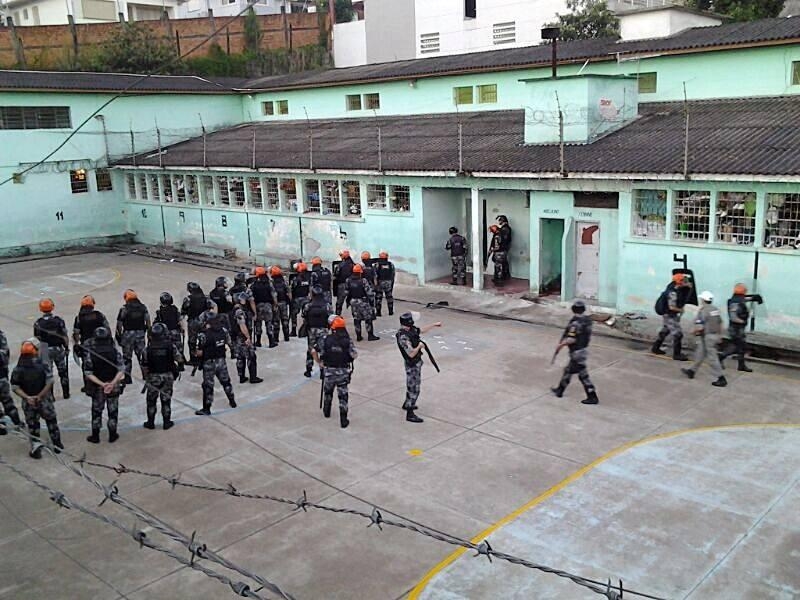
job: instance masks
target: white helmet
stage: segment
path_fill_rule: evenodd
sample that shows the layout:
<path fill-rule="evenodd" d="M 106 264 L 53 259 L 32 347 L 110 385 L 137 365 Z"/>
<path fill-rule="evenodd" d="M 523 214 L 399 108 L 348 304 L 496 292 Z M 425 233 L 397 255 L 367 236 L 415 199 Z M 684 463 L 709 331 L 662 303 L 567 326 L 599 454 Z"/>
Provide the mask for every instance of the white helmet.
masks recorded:
<path fill-rule="evenodd" d="M 699 296 L 700 299 L 707 303 L 709 303 L 713 302 L 714 298 L 713 294 L 711 292 L 706 290 L 700 293 Z"/>

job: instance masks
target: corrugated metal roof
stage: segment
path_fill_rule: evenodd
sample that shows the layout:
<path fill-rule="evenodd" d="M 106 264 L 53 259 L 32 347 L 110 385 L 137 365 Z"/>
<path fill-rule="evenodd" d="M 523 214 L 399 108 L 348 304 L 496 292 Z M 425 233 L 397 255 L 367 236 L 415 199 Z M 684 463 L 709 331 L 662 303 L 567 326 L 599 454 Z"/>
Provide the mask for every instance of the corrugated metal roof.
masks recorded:
<path fill-rule="evenodd" d="M 524 145 L 524 110 L 313 121 L 264 122 L 247 124 L 209 134 L 206 139 L 207 166 L 247 170 L 253 162 L 253 132 L 256 140 L 255 164 L 258 169 L 311 169 L 310 138 L 313 134 L 313 168 L 345 172 L 363 170 L 410 171 L 455 171 L 459 170 L 458 125 L 462 125 L 462 165 L 465 172 L 556 173 L 560 171 L 558 145 Z M 800 176 L 800 97 L 768 98 L 696 101 L 687 104 L 690 115 L 689 171 L 696 174 Z M 640 104 L 640 117 L 627 126 L 588 145 L 568 145 L 565 150 L 566 170 L 570 173 L 643 174 L 682 175 L 684 151 L 684 105 L 680 103 Z M 164 167 L 203 167 L 203 138 L 197 138 L 165 148 L 161 158 Z M 134 162 L 140 166 L 158 166 L 160 160 L 154 155 L 139 155 Z M 130 158 L 116 164 L 133 165 Z M 381 151 L 379 157 L 378 128 Z"/>
<path fill-rule="evenodd" d="M 35 71 L 11 70 L 0 70 L 0 90 L 13 91 L 31 90 L 54 91 L 122 92 L 143 75 L 107 73 Z M 139 82 L 130 90 L 130 94 L 143 93 L 231 93 L 231 88 L 196 76 L 175 76 L 153 75 Z"/>
<path fill-rule="evenodd" d="M 243 88 L 253 90 L 273 90 L 342 84 L 346 83 L 422 77 L 452 73 L 519 68 L 547 65 L 551 59 L 551 46 L 542 45 L 401 61 L 260 78 L 249 81 Z M 620 41 L 614 37 L 558 43 L 559 62 L 565 63 L 595 59 L 610 59 L 618 55 L 652 54 L 661 52 L 696 51 L 712 48 L 772 43 L 800 39 L 800 17 L 778 18 L 689 29 L 669 37 L 644 40 Z"/>

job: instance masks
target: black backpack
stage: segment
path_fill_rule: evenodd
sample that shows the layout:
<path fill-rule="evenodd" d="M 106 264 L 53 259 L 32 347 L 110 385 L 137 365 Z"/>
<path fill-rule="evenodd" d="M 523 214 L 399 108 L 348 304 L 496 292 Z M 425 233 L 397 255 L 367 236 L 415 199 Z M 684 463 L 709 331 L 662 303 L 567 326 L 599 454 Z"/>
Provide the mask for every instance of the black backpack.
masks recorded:
<path fill-rule="evenodd" d="M 669 307 L 669 302 L 668 297 L 671 290 L 669 285 L 661 294 L 657 300 L 654 307 L 656 314 L 662 316 L 668 313 Z"/>

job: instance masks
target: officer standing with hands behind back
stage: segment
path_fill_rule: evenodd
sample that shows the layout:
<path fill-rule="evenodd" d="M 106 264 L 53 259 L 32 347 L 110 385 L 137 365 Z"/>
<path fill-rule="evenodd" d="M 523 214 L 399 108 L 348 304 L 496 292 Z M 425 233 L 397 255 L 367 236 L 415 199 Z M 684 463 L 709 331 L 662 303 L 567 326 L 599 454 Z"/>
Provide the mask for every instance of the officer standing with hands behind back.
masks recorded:
<path fill-rule="evenodd" d="M 451 285 L 466 285 L 466 257 L 468 246 L 466 238 L 459 234 L 457 228 L 453 226 L 449 228 L 450 237 L 445 246 L 445 249 L 450 251 L 452 267 L 452 278 Z"/>
<path fill-rule="evenodd" d="M 422 423 L 423 419 L 417 416 L 415 412 L 421 386 L 421 376 L 423 361 L 421 353 L 426 347 L 420 336 L 434 328 L 443 326 L 441 322 L 436 322 L 421 328 L 415 327 L 413 314 L 406 312 L 400 316 L 400 328 L 396 334 L 398 347 L 405 361 L 406 381 L 406 398 L 402 407 L 406 412 L 406 421 L 416 423 Z"/>

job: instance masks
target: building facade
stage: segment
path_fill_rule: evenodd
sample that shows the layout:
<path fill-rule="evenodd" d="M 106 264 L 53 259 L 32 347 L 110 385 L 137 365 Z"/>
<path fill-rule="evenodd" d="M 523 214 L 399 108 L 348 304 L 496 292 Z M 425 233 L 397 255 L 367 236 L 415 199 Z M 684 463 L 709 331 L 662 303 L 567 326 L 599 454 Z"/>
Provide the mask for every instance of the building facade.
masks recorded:
<path fill-rule="evenodd" d="M 622 311 L 648 312 L 676 266 L 693 269 L 700 285 L 724 299 L 736 281 L 744 281 L 767 299 L 756 313 L 756 329 L 770 334 L 800 335 L 800 305 L 794 301 L 794 277 L 800 262 L 800 134 L 794 117 L 800 115 L 800 18 L 697 29 L 659 40 L 574 42 L 561 45 L 557 79 L 551 77 L 549 47 L 525 48 L 276 77 L 249 82 L 240 90 L 223 90 L 197 78 L 164 78 L 113 103 L 56 155 L 17 179 L 14 174 L 35 163 L 109 95 L 113 76 L 73 83 L 73 90 L 52 90 L 53 80 L 12 84 L 8 71 L 0 75 L 3 111 L 2 177 L 20 180 L 0 186 L 0 197 L 15 206 L 15 219 L 2 223 L 3 254 L 31 252 L 128 234 L 138 241 L 270 263 L 315 255 L 334 261 L 340 249 L 388 251 L 405 279 L 428 285 L 449 276 L 449 258 L 442 247 L 453 224 L 470 238 L 470 271 L 484 272 L 488 227 L 500 213 L 508 216 L 514 231 L 510 270 L 529 292 L 568 301 L 577 297 Z M 27 118 L 35 125 L 63 125 L 21 135 L 16 127 Z M 58 114 L 28 110 L 69 106 L 70 123 Z M 484 278 L 475 275 L 472 287 L 481 290 Z"/>

